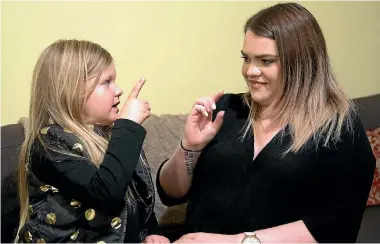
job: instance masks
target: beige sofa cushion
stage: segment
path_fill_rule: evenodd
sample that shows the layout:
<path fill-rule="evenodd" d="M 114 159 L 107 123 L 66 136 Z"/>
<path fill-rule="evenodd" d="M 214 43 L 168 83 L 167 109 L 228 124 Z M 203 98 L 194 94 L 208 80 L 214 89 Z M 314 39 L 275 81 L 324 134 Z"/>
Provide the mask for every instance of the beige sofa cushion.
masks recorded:
<path fill-rule="evenodd" d="M 147 135 L 143 146 L 151 169 L 153 180 L 156 180 L 157 171 L 162 162 L 170 157 L 179 144 L 179 143 L 182 138 L 184 126 L 187 116 L 187 115 L 182 114 L 177 115 L 160 115 L 162 116 L 152 115 L 142 124 L 147 131 Z M 156 195 L 155 212 L 160 224 L 165 224 L 182 222 L 184 218 L 185 207 L 184 205 L 168 208 L 161 203 L 156 190 Z"/>

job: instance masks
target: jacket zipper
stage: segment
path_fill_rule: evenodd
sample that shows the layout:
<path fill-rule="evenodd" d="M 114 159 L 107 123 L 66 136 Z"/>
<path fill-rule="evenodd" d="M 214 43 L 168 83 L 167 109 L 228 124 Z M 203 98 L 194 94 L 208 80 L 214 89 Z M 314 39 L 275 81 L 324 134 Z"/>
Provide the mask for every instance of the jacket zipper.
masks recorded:
<path fill-rule="evenodd" d="M 126 208 L 124 216 L 125 214 L 125 223 L 123 231 L 123 238 L 122 242 L 126 242 L 126 236 L 127 220 L 128 218 L 127 217 L 129 208 L 128 210 L 128 204 L 126 201 Z"/>
<path fill-rule="evenodd" d="M 151 174 L 149 173 L 148 166 L 147 166 L 144 164 L 142 164 L 144 169 L 145 169 L 146 172 L 143 173 L 146 175 L 148 175 L 149 179 L 151 184 L 150 184 L 147 182 L 145 182 L 150 189 L 152 190 L 153 194 L 152 193 L 153 202 L 152 202 L 153 204 L 151 205 L 149 213 L 146 219 L 145 220 L 145 224 L 148 221 L 154 209 L 155 199 L 155 191 L 153 183 L 153 180 Z M 145 181 L 144 178 L 143 180 Z"/>

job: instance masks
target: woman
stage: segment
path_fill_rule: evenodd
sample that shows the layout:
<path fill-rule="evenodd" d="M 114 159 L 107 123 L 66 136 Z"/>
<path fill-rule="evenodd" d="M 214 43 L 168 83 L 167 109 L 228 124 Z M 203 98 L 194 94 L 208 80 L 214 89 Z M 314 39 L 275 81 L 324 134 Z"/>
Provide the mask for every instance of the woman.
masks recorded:
<path fill-rule="evenodd" d="M 187 118 L 183 139 L 171 158 L 165 162 L 158 171 L 157 186 L 162 202 L 168 205 L 174 205 L 188 201 L 184 233 L 191 233 L 181 237 L 178 242 L 347 242 L 355 242 L 373 177 L 375 162 L 366 134 L 355 112 L 353 105 L 337 83 L 332 73 L 324 37 L 316 20 L 308 10 L 296 3 L 283 3 L 261 10 L 247 21 L 244 29 L 245 35 L 242 53 L 243 62 L 242 73 L 249 89 L 246 94 L 227 94 L 219 93 L 212 97 L 199 98 Z"/>

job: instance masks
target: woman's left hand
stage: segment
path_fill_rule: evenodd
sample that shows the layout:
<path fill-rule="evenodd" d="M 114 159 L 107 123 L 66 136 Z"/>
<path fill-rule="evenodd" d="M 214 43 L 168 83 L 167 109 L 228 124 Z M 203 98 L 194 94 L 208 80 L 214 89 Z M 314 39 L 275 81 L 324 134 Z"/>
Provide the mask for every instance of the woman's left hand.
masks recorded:
<path fill-rule="evenodd" d="M 151 235 L 147 236 L 143 242 L 144 243 L 170 243 L 170 240 L 164 236 L 158 235 Z"/>
<path fill-rule="evenodd" d="M 241 243 L 243 236 L 242 234 L 230 235 L 215 234 L 209 233 L 197 232 L 199 233 L 193 233 L 187 234 L 183 236 L 179 239 L 174 242 L 175 243 Z"/>

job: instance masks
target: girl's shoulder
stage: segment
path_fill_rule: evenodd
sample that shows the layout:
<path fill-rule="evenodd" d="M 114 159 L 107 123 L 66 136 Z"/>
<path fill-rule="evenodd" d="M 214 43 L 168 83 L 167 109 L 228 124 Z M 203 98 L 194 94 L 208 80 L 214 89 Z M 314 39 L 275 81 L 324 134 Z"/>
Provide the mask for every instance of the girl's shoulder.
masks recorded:
<path fill-rule="evenodd" d="M 49 158 L 53 161 L 60 161 L 61 157 L 74 156 L 84 156 L 84 148 L 77 136 L 74 133 L 67 129 L 55 124 L 51 124 L 44 127 L 40 130 L 41 140 L 37 140 L 33 143 L 32 150 L 32 154 Z"/>
<path fill-rule="evenodd" d="M 50 125 L 43 127 L 40 131 L 40 133 L 44 139 L 45 137 L 47 141 L 58 142 L 66 144 L 70 144 L 77 143 L 79 140 L 77 136 L 72 132 L 66 128 L 64 128 L 56 124 L 50 124 Z"/>

